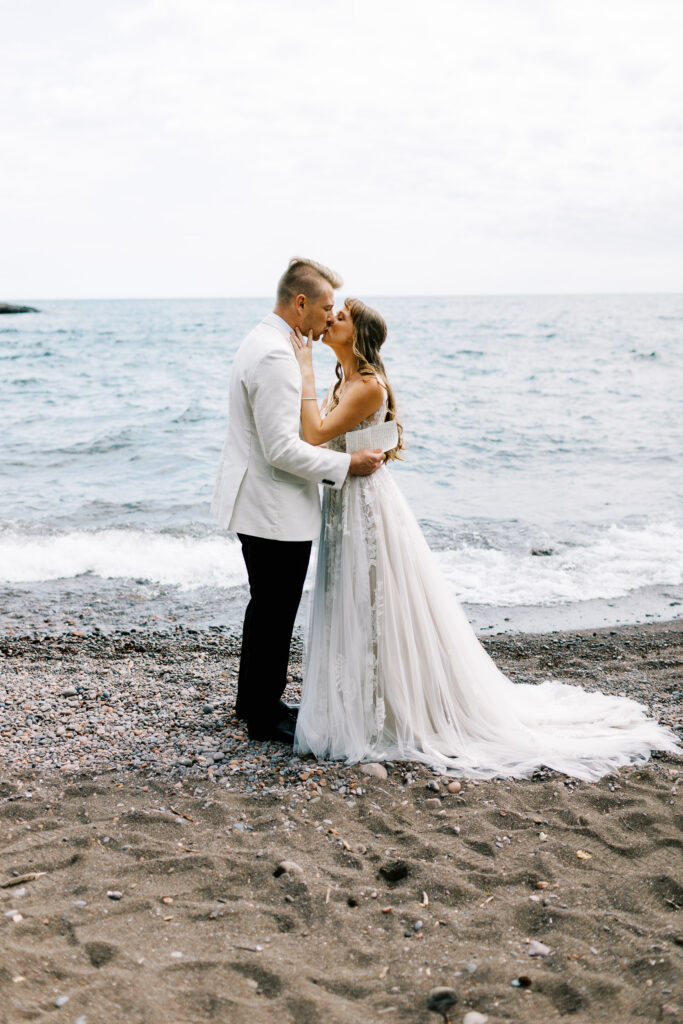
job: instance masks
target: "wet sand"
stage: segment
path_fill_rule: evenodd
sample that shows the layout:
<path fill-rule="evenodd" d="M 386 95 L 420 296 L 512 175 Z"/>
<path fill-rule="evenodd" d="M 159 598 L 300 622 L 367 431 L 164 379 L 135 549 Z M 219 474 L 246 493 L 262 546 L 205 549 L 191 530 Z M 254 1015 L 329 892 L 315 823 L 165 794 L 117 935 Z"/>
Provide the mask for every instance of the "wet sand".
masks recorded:
<path fill-rule="evenodd" d="M 459 998 L 449 1018 L 458 1024 L 473 1010 L 499 1021 L 529 1024 L 565 1019 L 584 1023 L 680 1020 L 679 966 L 681 950 L 680 759 L 660 757 L 589 784 L 544 771 L 527 781 L 462 782 L 460 793 L 449 792 L 441 777 L 420 766 L 394 763 L 385 779 L 366 775 L 364 769 L 297 758 L 280 745 L 249 743 L 231 713 L 240 636 L 220 630 L 45 636 L 5 634 L 0 641 L 0 1021 L 111 1022 L 271 1022 L 438 1022 L 425 1003 L 432 987 L 449 985 Z M 483 642 L 500 666 L 518 681 L 539 681 L 548 676 L 634 697 L 646 703 L 659 720 L 680 728 L 683 681 L 683 621 L 571 633 L 495 636 Z M 296 699 L 300 682 L 300 644 L 295 644 L 288 698 Z M 297 866 L 278 872 L 283 859 Z"/>

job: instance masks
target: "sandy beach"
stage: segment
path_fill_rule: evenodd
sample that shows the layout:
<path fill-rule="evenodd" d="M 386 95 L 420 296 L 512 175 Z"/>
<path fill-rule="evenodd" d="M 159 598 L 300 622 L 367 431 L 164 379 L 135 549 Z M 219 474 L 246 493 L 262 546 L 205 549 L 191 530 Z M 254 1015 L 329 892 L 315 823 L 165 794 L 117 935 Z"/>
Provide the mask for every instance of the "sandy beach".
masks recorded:
<path fill-rule="evenodd" d="M 0 1021 L 110 1022 L 356 1024 L 441 1021 L 426 1008 L 430 990 L 447 985 L 458 995 L 449 1019 L 459 1024 L 475 1011 L 494 1022 L 529 1024 L 565 1019 L 584 1023 L 679 1020 L 681 950 L 680 759 L 660 757 L 589 784 L 545 771 L 530 780 L 461 781 L 460 792 L 449 792 L 446 779 L 418 765 L 388 764 L 385 779 L 363 769 L 299 758 L 279 745 L 250 743 L 232 716 L 239 635 L 218 630 L 41 636 L 6 632 L 0 642 Z M 532 682 L 551 677 L 637 698 L 661 721 L 680 729 L 683 682 L 683 619 L 672 622 L 576 632 L 492 636 L 482 642 L 501 667 L 515 680 Z M 297 699 L 301 644 L 296 640 L 288 699 Z"/>

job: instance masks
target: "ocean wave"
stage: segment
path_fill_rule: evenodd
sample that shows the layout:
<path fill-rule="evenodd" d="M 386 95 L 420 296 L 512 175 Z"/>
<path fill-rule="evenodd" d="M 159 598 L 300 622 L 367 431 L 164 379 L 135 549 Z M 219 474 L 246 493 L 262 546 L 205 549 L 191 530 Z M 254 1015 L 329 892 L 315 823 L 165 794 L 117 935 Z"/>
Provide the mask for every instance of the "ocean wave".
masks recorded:
<path fill-rule="evenodd" d="M 142 578 L 158 584 L 170 584 L 188 588 L 203 586 L 230 588 L 241 585 L 246 579 L 239 544 L 233 539 L 216 535 L 200 538 L 167 534 L 144 530 L 107 529 L 90 531 L 76 531 L 40 536 L 9 530 L 0 533 L 0 579 L 8 583 L 26 583 L 75 577 L 87 573 L 109 579 L 122 578 Z"/>
<path fill-rule="evenodd" d="M 464 603 L 497 607 L 512 606 L 544 606 L 620 597 L 649 585 L 683 585 L 683 527 L 670 521 L 635 527 L 614 524 L 581 543 L 546 542 L 544 553 L 496 547 L 471 536 L 453 549 L 434 552 L 453 593 Z M 78 530 L 47 535 L 7 528 L 0 533 L 0 581 L 15 584 L 71 578 L 87 573 L 107 579 L 144 579 L 160 585 L 173 585 L 188 589 L 201 587 L 231 589 L 247 583 L 238 540 L 220 533 L 197 536 L 131 529 Z"/>
<path fill-rule="evenodd" d="M 618 598 L 649 585 L 683 585 L 683 526 L 670 522 L 660 522 L 637 528 L 613 524 L 589 541 L 574 545 L 550 543 L 547 555 L 534 555 L 529 551 L 494 550 L 467 545 L 439 554 L 441 568 L 458 598 L 465 603 L 498 606 L 547 606 L 593 600 Z"/>

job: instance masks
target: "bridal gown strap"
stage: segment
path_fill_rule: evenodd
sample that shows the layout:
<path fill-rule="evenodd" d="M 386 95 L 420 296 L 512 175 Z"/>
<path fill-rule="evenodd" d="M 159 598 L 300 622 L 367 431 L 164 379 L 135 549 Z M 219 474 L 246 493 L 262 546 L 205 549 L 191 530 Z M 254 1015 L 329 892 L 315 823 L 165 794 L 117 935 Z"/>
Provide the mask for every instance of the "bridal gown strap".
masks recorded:
<path fill-rule="evenodd" d="M 303 692 L 294 745 L 296 750 L 351 763 L 370 760 L 420 761 L 446 773 L 484 778 L 499 776 L 527 777 L 542 766 L 587 780 L 596 779 L 621 765 L 645 761 L 653 750 L 680 752 L 674 734 L 649 717 L 646 708 L 632 700 L 550 680 L 538 685 L 512 683 L 496 666 L 478 640 L 457 599 L 452 595 L 413 515 L 386 465 L 369 477 L 348 477 L 340 490 L 325 487 L 316 579 L 305 659 Z M 355 430 L 385 424 L 386 400 L 379 410 Z M 328 445 L 344 451 L 345 434 Z"/>

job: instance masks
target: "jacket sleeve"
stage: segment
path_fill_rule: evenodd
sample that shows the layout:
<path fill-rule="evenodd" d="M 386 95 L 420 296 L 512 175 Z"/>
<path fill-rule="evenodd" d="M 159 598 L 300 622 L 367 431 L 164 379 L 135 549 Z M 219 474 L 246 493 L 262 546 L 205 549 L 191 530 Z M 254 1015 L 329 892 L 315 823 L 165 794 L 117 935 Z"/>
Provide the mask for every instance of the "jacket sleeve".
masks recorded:
<path fill-rule="evenodd" d="M 274 467 L 297 476 L 338 489 L 342 486 L 348 472 L 351 455 L 311 445 L 299 436 L 301 389 L 300 371 L 295 359 L 284 350 L 276 349 L 267 353 L 253 370 L 246 384 L 256 429 L 265 458 Z"/>

